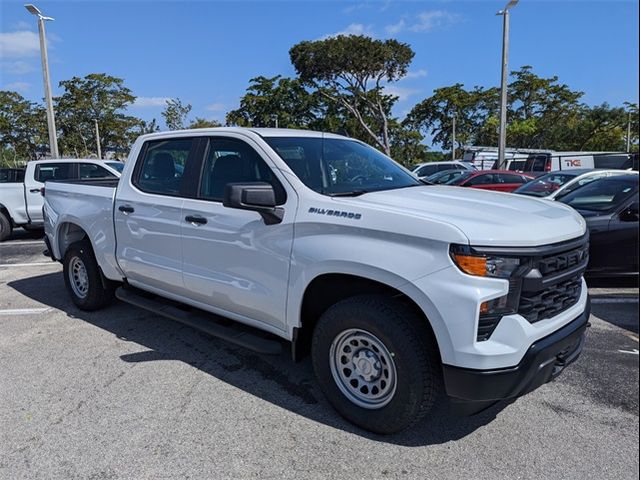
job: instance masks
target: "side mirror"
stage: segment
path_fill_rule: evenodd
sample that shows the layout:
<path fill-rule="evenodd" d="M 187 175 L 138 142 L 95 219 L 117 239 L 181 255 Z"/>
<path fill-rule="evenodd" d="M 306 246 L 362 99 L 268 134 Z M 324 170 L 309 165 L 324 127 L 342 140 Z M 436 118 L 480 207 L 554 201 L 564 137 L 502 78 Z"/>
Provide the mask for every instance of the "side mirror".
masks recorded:
<path fill-rule="evenodd" d="M 267 183 L 259 182 L 253 182 L 249 183 L 230 183 L 225 186 L 223 201 L 224 207 L 255 211 L 260 214 L 267 225 L 281 223 L 284 216 L 284 209 L 276 206 L 275 192 L 273 186 Z"/>
<path fill-rule="evenodd" d="M 639 206 L 638 202 L 634 202 L 627 208 L 620 213 L 619 217 L 621 221 L 628 222 L 635 222 L 639 221 Z"/>

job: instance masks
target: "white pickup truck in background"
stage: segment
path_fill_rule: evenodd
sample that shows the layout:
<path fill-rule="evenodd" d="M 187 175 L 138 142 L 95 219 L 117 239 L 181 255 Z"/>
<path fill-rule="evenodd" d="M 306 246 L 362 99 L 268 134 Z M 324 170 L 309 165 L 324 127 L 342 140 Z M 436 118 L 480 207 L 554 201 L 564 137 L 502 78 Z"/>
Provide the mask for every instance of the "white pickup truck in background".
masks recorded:
<path fill-rule="evenodd" d="M 13 228 L 18 227 L 29 229 L 39 229 L 43 228 L 42 209 L 44 201 L 41 192 L 47 180 L 59 180 L 97 178 L 116 178 L 120 176 L 120 171 L 117 167 L 122 162 L 105 161 L 89 159 L 58 159 L 56 160 L 37 160 L 28 162 L 24 174 L 24 180 L 19 182 L 8 181 L 0 183 L 0 241 L 4 240 L 10 235 Z"/>
<path fill-rule="evenodd" d="M 318 384 L 339 413 L 361 427 L 381 434 L 399 431 L 427 415 L 442 388 L 461 411 L 476 412 L 502 399 L 518 397 L 553 379 L 581 353 L 589 312 L 589 300 L 583 276 L 588 260 L 588 239 L 583 218 L 566 205 L 520 196 L 446 186 L 426 186 L 392 160 L 362 142 L 336 135 L 297 130 L 220 128 L 151 134 L 140 137 L 133 147 L 120 180 L 83 180 L 47 183 L 44 208 L 46 241 L 52 258 L 63 263 L 64 280 L 72 300 L 81 310 L 104 308 L 113 297 L 263 353 L 279 353 L 283 339 L 289 343 L 296 360 L 310 352 Z"/>

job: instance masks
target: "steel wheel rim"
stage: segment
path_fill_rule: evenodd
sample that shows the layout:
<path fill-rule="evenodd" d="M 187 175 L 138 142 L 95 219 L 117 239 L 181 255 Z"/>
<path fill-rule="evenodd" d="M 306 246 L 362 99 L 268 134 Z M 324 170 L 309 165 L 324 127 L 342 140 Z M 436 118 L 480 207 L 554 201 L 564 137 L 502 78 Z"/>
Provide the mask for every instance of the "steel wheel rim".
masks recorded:
<path fill-rule="evenodd" d="M 80 298 L 84 298 L 88 295 L 89 284 L 88 275 L 83 261 L 78 257 L 73 257 L 70 263 L 68 276 L 70 281 L 71 287 L 75 295 Z"/>
<path fill-rule="evenodd" d="M 372 334 L 362 329 L 348 329 L 338 334 L 332 343 L 329 355 L 330 368 L 335 382 L 342 393 L 353 403 L 363 408 L 372 409 L 378 409 L 383 407 L 391 401 L 395 393 L 397 384 L 397 374 L 393 355 L 386 347 L 382 341 Z"/>

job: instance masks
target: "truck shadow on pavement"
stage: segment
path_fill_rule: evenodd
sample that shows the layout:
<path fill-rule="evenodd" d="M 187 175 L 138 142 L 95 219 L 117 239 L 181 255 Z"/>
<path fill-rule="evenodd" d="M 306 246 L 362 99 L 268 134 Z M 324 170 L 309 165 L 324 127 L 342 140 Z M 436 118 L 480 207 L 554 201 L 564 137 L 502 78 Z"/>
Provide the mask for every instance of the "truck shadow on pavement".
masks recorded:
<path fill-rule="evenodd" d="M 117 301 L 111 306 L 98 312 L 82 312 L 68 298 L 61 272 L 10 281 L 7 285 L 25 296 L 45 305 L 67 313 L 69 318 L 86 322 L 111 333 L 122 341 L 133 342 L 149 349 L 142 352 L 115 356 L 127 363 L 153 362 L 167 360 L 180 360 L 214 377 L 261 399 L 317 422 L 375 441 L 407 446 L 421 446 L 444 443 L 463 438 L 492 421 L 508 403 L 502 402 L 472 417 L 462 417 L 452 414 L 448 402 L 444 401 L 432 412 L 427 420 L 399 434 L 385 436 L 369 433 L 343 420 L 330 406 L 315 383 L 309 358 L 299 363 L 294 363 L 287 348 L 278 356 L 260 355 L 197 331 L 178 323 Z"/>

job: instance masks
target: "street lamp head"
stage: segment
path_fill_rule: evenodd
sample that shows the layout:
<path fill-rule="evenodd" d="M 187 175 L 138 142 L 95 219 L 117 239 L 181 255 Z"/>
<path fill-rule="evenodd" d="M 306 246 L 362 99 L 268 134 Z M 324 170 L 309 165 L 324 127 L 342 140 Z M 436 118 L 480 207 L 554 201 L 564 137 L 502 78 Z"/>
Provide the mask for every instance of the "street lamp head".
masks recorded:
<path fill-rule="evenodd" d="M 24 4 L 25 8 L 32 14 L 38 16 L 39 19 L 45 21 L 52 21 L 55 20 L 51 17 L 49 17 L 43 16 L 41 12 L 35 5 L 31 4 Z"/>
<path fill-rule="evenodd" d="M 496 14 L 497 16 L 503 15 L 509 10 L 516 6 L 518 4 L 519 0 L 510 0 L 503 10 L 498 11 Z"/>
<path fill-rule="evenodd" d="M 24 6 L 31 14 L 39 16 L 42 16 L 41 12 L 35 5 L 31 4 L 25 4 Z"/>

